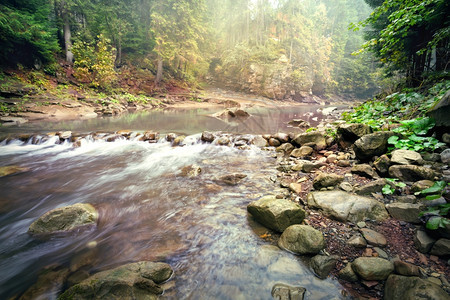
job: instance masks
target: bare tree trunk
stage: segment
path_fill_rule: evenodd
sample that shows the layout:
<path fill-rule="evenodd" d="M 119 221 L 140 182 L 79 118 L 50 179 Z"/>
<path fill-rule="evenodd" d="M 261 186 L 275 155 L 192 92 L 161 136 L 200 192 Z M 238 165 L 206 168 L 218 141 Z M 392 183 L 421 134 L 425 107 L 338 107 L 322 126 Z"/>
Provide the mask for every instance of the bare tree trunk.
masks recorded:
<path fill-rule="evenodd" d="M 162 55 L 158 55 L 157 70 L 157 72 L 155 80 L 155 84 L 157 87 L 162 80 L 163 66 L 163 60 L 161 56 Z"/>
<path fill-rule="evenodd" d="M 65 3 L 63 1 L 62 6 L 62 16 L 64 24 L 63 25 L 64 40 L 66 56 L 66 61 L 70 63 L 74 62 L 73 61 L 73 54 L 71 51 L 72 44 L 71 39 L 71 31 L 70 26 L 69 13 L 65 7 L 64 6 Z"/>
<path fill-rule="evenodd" d="M 117 40 L 117 44 L 116 49 L 117 47 L 116 52 L 117 50 L 115 64 L 116 66 L 120 66 L 122 63 L 122 49 L 121 40 L 120 36 Z"/>

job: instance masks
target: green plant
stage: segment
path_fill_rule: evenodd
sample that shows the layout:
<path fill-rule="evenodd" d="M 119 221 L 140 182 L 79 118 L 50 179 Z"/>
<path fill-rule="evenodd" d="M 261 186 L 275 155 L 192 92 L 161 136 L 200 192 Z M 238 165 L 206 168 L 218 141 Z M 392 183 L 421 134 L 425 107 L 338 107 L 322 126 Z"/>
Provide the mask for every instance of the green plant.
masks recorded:
<path fill-rule="evenodd" d="M 393 131 L 400 134 L 399 136 L 393 136 L 388 139 L 388 143 L 394 146 L 389 148 L 389 150 L 398 149 L 404 149 L 418 151 L 418 152 L 431 151 L 431 152 L 446 144 L 439 142 L 436 138 L 432 137 L 420 136 L 425 135 L 435 126 L 435 121 L 431 118 L 426 117 L 424 118 L 420 118 L 409 120 L 401 121 L 399 127 L 394 129 Z M 404 138 L 400 138 L 401 135 Z"/>
<path fill-rule="evenodd" d="M 421 191 L 415 193 L 416 196 L 425 196 L 427 201 L 428 200 L 434 200 L 441 197 L 441 196 L 447 185 L 448 184 L 444 181 L 437 181 L 430 187 Z"/>
<path fill-rule="evenodd" d="M 313 132 L 319 130 L 315 127 L 311 127 L 307 129 L 306 132 L 308 133 L 309 132 Z"/>
<path fill-rule="evenodd" d="M 382 189 L 382 193 L 385 195 L 391 195 L 395 193 L 396 188 L 402 188 L 406 187 L 406 184 L 402 182 L 399 182 L 398 179 L 388 178 L 385 179 L 392 183 L 392 184 L 386 184 Z M 393 183 L 394 186 L 392 186 Z"/>
<path fill-rule="evenodd" d="M 432 230 L 436 230 L 439 228 L 446 228 L 446 226 L 450 225 L 450 221 L 447 216 L 448 216 L 450 209 L 450 203 L 445 204 L 434 207 L 430 207 L 426 210 L 420 213 L 420 216 L 428 216 L 428 218 L 426 222 L 426 228 Z"/>

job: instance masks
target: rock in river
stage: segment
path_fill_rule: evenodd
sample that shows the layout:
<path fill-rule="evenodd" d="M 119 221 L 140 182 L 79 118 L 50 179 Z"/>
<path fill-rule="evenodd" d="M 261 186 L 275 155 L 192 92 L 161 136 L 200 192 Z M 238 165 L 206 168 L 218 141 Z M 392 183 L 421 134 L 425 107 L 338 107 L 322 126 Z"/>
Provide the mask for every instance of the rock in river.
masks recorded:
<path fill-rule="evenodd" d="M 91 204 L 83 203 L 78 203 L 73 205 L 65 207 L 57 208 L 46 213 L 40 217 L 30 225 L 29 232 L 33 234 L 39 234 L 59 232 L 65 232 L 73 230 L 77 228 L 92 225 L 96 225 L 98 218 L 98 212 Z"/>
<path fill-rule="evenodd" d="M 307 199 L 308 206 L 322 210 L 325 215 L 336 219 L 340 221 L 348 221 L 356 223 L 365 219 L 366 218 L 377 220 L 384 220 L 388 218 L 388 214 L 383 204 L 372 198 L 355 195 L 341 191 L 325 191 L 323 192 L 313 192 L 308 194 Z"/>
<path fill-rule="evenodd" d="M 110 270 L 97 273 L 65 291 L 58 299 L 64 300 L 67 299 L 158 299 L 157 296 L 163 293 L 163 289 L 159 284 L 167 280 L 172 276 L 173 272 L 172 268 L 168 264 L 162 263 L 156 263 L 143 261 L 129 264 Z"/>
<path fill-rule="evenodd" d="M 307 254 L 317 254 L 326 247 L 325 241 L 322 233 L 310 226 L 306 225 L 292 225 L 285 230 L 281 236 L 278 242 L 279 247 L 294 253 L 302 255 Z"/>
<path fill-rule="evenodd" d="M 285 300 L 303 300 L 306 289 L 302 287 L 295 287 L 280 283 L 278 283 L 273 286 L 271 294 L 274 299 Z"/>
<path fill-rule="evenodd" d="M 25 167 L 21 167 L 12 165 L 10 166 L 6 166 L 0 167 L 0 177 L 2 177 L 15 174 L 29 171 L 30 169 Z"/>
<path fill-rule="evenodd" d="M 279 232 L 283 232 L 288 227 L 294 224 L 300 224 L 305 217 L 305 211 L 297 204 L 289 200 L 283 199 L 278 199 L 274 196 L 266 196 L 250 203 L 247 208 L 248 212 L 260 223 L 269 228 Z"/>

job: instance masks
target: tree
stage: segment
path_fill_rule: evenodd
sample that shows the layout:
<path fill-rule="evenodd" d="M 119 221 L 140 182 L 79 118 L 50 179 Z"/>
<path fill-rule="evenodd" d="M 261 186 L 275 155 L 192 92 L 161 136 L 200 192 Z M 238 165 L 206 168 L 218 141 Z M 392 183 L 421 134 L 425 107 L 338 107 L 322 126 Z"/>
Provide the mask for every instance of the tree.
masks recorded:
<path fill-rule="evenodd" d="M 441 72 L 447 70 L 450 57 L 450 3 L 445 0 L 428 0 L 424 1 L 412 0 L 396 0 L 392 1 L 385 1 L 375 9 L 371 16 L 359 25 L 364 27 L 370 25 L 373 29 L 367 36 L 368 41 L 363 45 L 363 49 L 374 52 L 387 67 L 390 75 L 395 71 L 401 72 L 408 79 L 408 84 L 413 86 L 420 84 L 427 72 Z M 379 1 L 366 1 L 372 5 L 379 4 Z"/>
<path fill-rule="evenodd" d="M 49 18 L 51 9 L 50 1 L 28 0 L 4 0 L 0 6 L 0 64 L 15 65 L 18 63 L 28 66 L 38 65 L 52 61 L 54 53 L 59 50 L 53 25 Z"/>

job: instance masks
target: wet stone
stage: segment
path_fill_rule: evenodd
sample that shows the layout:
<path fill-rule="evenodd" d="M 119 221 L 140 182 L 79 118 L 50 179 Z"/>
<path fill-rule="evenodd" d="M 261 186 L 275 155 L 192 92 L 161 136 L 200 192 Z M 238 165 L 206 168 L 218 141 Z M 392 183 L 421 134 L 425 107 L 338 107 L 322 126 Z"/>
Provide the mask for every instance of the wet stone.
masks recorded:
<path fill-rule="evenodd" d="M 364 228 L 360 229 L 360 231 L 368 243 L 369 244 L 374 246 L 385 247 L 387 244 L 386 238 L 381 234 L 377 232 L 367 228 Z"/>
<path fill-rule="evenodd" d="M 338 258 L 337 256 L 336 256 L 315 255 L 311 260 L 310 265 L 316 275 L 321 279 L 325 279 L 334 268 L 335 268 Z"/>
<path fill-rule="evenodd" d="M 303 300 L 306 289 L 302 287 L 295 287 L 280 283 L 278 283 L 273 286 L 272 291 L 271 293 L 273 298 L 279 300 Z"/>

